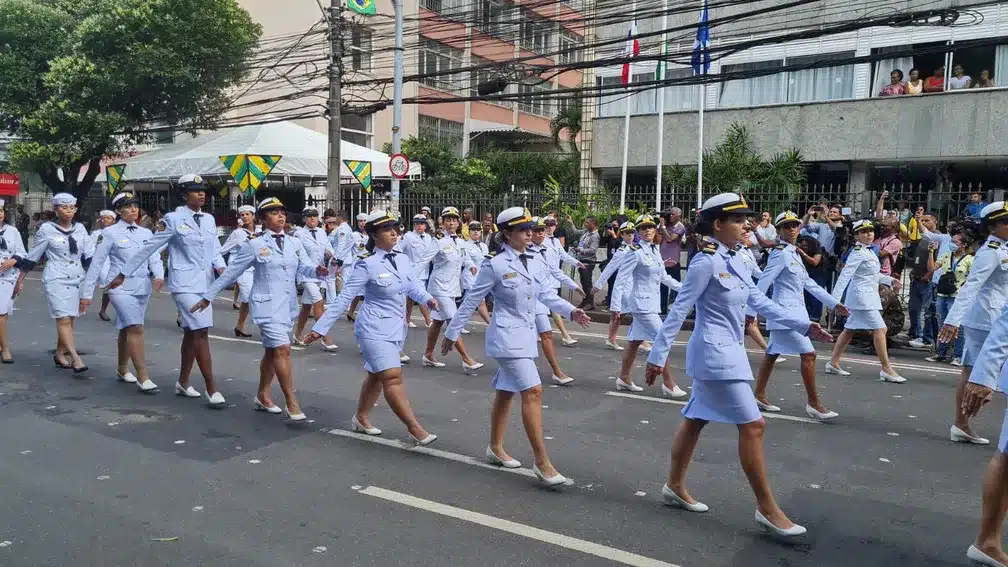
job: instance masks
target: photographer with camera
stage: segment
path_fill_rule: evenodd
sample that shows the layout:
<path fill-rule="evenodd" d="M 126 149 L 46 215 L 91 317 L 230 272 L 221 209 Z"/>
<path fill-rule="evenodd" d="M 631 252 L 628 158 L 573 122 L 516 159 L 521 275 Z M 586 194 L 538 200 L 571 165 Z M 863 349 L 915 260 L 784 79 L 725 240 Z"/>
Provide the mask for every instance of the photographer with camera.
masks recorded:
<path fill-rule="evenodd" d="M 804 236 L 810 236 L 816 239 L 821 246 L 822 258 L 817 264 L 817 269 L 809 271 L 813 281 L 828 291 L 832 291 L 833 286 L 837 276 L 838 258 L 846 250 L 849 231 L 849 227 L 845 225 L 845 220 L 841 205 L 836 203 L 827 207 L 825 202 L 809 208 L 803 219 L 803 227 L 800 234 Z M 810 316 L 815 315 L 814 308 L 819 305 L 819 316 L 821 317 L 821 304 L 809 295 L 806 299 L 813 299 L 807 305 L 810 309 Z M 812 317 L 817 321 L 820 317 Z"/>
<path fill-rule="evenodd" d="M 665 266 L 666 273 L 677 281 L 681 281 L 681 256 L 683 241 L 688 230 L 682 221 L 682 211 L 677 207 L 672 207 L 665 212 L 661 213 L 658 230 L 660 242 L 659 247 L 660 253 Z M 663 318 L 668 314 L 668 305 L 675 301 L 676 291 L 663 285 L 661 289 L 661 296 L 660 313 Z"/>

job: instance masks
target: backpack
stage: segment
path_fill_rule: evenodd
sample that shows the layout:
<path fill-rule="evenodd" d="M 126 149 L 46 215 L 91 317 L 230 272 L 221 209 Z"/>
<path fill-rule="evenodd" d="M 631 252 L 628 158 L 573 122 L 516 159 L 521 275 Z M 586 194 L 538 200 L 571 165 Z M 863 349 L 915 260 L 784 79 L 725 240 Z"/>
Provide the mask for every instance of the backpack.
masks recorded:
<path fill-rule="evenodd" d="M 955 295 L 958 289 L 955 271 L 958 264 L 962 259 L 961 257 L 960 260 L 955 262 L 950 263 L 950 269 L 941 275 L 938 281 L 936 289 L 937 293 L 942 295 L 949 296 Z"/>

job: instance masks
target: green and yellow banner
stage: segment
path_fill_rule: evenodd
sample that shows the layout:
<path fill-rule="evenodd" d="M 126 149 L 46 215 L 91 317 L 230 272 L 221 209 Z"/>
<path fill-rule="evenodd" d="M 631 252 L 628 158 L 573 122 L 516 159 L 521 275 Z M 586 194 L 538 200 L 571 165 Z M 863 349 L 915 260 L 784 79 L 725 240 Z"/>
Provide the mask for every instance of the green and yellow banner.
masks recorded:
<path fill-rule="evenodd" d="M 255 193 L 283 156 L 237 154 L 235 155 L 220 156 L 221 161 L 244 194 L 250 195 Z"/>
<path fill-rule="evenodd" d="M 118 189 L 126 166 L 125 164 L 118 164 L 116 165 L 110 165 L 106 166 L 107 190 L 108 195 L 114 195 Z"/>
<path fill-rule="evenodd" d="M 376 9 L 375 0 L 347 0 L 347 7 L 354 12 L 365 15 L 372 15 L 376 14 Z"/>
<path fill-rule="evenodd" d="M 353 175 L 366 191 L 370 193 L 372 184 L 372 162 L 366 161 L 344 160 L 344 164 L 348 167 Z"/>

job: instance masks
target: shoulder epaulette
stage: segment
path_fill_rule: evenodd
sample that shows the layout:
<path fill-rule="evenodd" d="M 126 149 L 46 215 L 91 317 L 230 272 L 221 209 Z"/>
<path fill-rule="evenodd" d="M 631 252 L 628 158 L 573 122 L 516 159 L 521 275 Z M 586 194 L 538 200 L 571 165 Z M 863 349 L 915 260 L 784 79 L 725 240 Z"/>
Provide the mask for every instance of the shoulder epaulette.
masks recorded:
<path fill-rule="evenodd" d="M 495 251 L 489 253 L 485 256 L 487 259 L 491 259 L 497 255 L 497 252 Z"/>
<path fill-rule="evenodd" d="M 1001 242 L 997 241 L 992 241 L 988 242 L 987 247 L 993 249 L 997 249 L 1001 247 Z"/>
<path fill-rule="evenodd" d="M 637 244 L 631 243 L 629 245 L 630 249 L 635 250 L 639 250 L 640 248 L 641 247 Z"/>
<path fill-rule="evenodd" d="M 700 252 L 707 254 L 712 255 L 716 254 L 718 248 L 716 244 L 712 242 L 708 242 Z"/>
<path fill-rule="evenodd" d="M 773 248 L 776 250 L 786 250 L 787 246 L 785 243 L 779 243 Z"/>
<path fill-rule="evenodd" d="M 445 236 L 443 232 L 441 230 L 437 230 L 435 234 L 435 237 L 439 239 L 443 238 Z"/>
<path fill-rule="evenodd" d="M 365 251 L 357 256 L 358 258 L 363 259 L 367 258 L 373 255 L 373 254 L 374 253 Z"/>
<path fill-rule="evenodd" d="M 864 249 L 864 246 L 861 244 L 855 244 L 855 245 L 852 250 L 859 251 Z"/>

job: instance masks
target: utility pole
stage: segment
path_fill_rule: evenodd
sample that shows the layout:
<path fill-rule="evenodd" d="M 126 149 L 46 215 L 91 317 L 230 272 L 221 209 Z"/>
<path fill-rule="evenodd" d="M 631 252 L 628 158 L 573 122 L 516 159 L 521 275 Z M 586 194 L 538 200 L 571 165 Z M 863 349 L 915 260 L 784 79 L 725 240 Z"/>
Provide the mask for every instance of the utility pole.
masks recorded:
<path fill-rule="evenodd" d="M 402 100 L 403 96 L 403 42 L 404 12 L 403 0 L 393 0 L 395 23 L 394 68 L 393 87 L 393 113 L 392 142 L 393 154 L 401 153 Z M 395 214 L 399 214 L 400 188 L 400 179 L 393 176 L 391 182 L 391 199 L 390 208 Z"/>
<path fill-rule="evenodd" d="M 328 13 L 328 30 L 330 42 L 331 59 L 329 67 L 329 88 L 328 111 L 329 116 L 328 137 L 329 148 L 327 174 L 327 193 L 326 197 L 327 205 L 338 210 L 342 209 L 340 177 L 342 163 L 340 146 L 341 140 L 341 107 L 342 85 L 342 58 L 344 50 L 343 37 L 343 0 L 330 0 L 330 5 Z"/>

